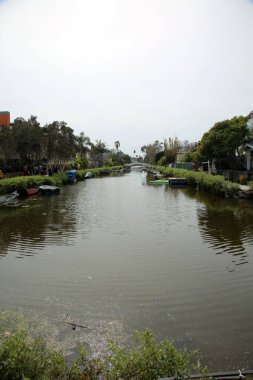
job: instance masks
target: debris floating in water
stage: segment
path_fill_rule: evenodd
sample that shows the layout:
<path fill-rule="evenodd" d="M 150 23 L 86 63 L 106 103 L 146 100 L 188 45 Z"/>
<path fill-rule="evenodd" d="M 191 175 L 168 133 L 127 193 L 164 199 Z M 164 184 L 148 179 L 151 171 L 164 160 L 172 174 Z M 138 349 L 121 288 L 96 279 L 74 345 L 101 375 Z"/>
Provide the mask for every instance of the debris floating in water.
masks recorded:
<path fill-rule="evenodd" d="M 77 327 L 82 328 L 88 328 L 87 326 L 80 324 L 77 323 L 71 320 L 67 320 L 68 318 L 68 314 L 67 314 L 65 319 L 65 323 L 69 324 L 70 326 L 71 324 L 72 330 L 76 330 Z"/>

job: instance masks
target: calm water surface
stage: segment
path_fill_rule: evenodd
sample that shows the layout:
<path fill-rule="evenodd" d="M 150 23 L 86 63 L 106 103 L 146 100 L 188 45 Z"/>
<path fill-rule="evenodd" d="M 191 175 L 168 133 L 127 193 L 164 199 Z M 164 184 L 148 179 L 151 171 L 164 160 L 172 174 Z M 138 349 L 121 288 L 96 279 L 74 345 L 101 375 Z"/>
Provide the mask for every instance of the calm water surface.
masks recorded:
<path fill-rule="evenodd" d="M 62 339 L 69 353 L 77 343 L 85 342 L 96 351 L 103 350 L 106 340 L 112 337 L 126 342 L 134 330 L 152 329 L 158 340 L 167 337 L 174 340 L 178 347 L 197 348 L 203 353 L 202 362 L 212 370 L 221 370 L 253 367 L 253 287 L 252 274 L 253 252 L 253 202 L 229 200 L 200 195 L 189 189 L 172 189 L 166 186 L 152 186 L 147 184 L 146 174 L 135 170 L 123 176 L 93 179 L 62 188 L 60 196 L 38 196 L 18 201 L 17 207 L 1 207 L 0 212 L 0 310 L 18 310 L 33 320 L 42 321 L 51 339 Z M 67 313 L 71 319 L 88 326 L 88 330 L 73 330 L 63 321 Z"/>

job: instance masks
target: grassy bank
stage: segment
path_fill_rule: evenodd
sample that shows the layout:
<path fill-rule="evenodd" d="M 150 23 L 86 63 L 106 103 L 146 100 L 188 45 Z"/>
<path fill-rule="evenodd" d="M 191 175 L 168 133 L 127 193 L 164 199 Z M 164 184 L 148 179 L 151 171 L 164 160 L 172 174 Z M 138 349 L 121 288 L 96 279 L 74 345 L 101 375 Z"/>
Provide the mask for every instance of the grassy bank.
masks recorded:
<path fill-rule="evenodd" d="M 9 178 L 1 179 L 0 182 L 0 194 L 4 194 L 12 192 L 16 190 L 20 193 L 25 193 L 26 188 L 37 187 L 44 185 L 61 186 L 67 183 L 67 172 L 62 173 L 58 173 L 51 176 L 44 176 L 40 175 L 32 176 L 21 176 Z M 112 174 L 116 170 L 120 170 L 123 166 L 116 166 L 112 167 L 105 167 L 92 169 L 78 170 L 77 175 L 77 180 L 79 181 L 84 180 L 84 177 L 87 172 L 92 172 L 96 178 L 97 177 L 107 174 Z"/>
<path fill-rule="evenodd" d="M 27 321 L 23 320 L 23 317 L 14 313 L 0 313 L 0 376 L 1 380 L 75 380 L 115 380 L 119 379 L 126 380 L 134 379 L 139 380 L 146 380 L 155 379 L 161 377 L 174 376 L 180 378 L 185 378 L 196 369 L 193 363 L 193 357 L 196 356 L 196 352 L 186 350 L 176 349 L 172 343 L 167 340 L 163 340 L 160 344 L 156 342 L 150 330 L 136 334 L 135 341 L 132 348 L 122 348 L 115 342 L 108 343 L 108 352 L 102 357 L 97 358 L 92 358 L 86 348 L 82 346 L 78 358 L 70 363 L 66 359 L 62 353 L 49 345 L 43 336 L 34 334 L 31 327 L 28 329 Z"/>
<path fill-rule="evenodd" d="M 211 175 L 205 172 L 196 172 L 188 170 L 182 169 L 173 168 L 161 166 L 149 166 L 149 168 L 159 171 L 166 176 L 171 177 L 183 177 L 187 179 L 189 185 L 197 188 L 197 189 L 221 196 L 232 197 L 239 195 L 239 186 L 237 183 L 233 183 L 225 180 L 223 176 L 217 175 Z"/>

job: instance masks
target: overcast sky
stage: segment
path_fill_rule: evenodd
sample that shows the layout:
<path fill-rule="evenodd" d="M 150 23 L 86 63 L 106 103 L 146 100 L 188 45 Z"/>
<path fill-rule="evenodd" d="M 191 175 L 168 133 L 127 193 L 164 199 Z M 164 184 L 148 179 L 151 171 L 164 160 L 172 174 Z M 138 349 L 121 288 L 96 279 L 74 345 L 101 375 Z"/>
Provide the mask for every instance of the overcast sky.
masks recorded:
<path fill-rule="evenodd" d="M 31 114 L 37 115 L 41 125 L 57 120 L 67 122 L 77 135 L 82 131 L 94 141 L 100 138 L 111 149 L 114 145 L 114 141 L 119 140 L 123 151 L 132 154 L 134 148 L 139 154 L 141 145 L 176 136 L 181 140 L 198 141 L 207 130 L 216 122 L 239 115 L 247 115 L 253 108 L 253 0 L 56 0 L 0 0 L 0 110 L 10 111 L 12 122 L 18 115 L 27 119 Z"/>

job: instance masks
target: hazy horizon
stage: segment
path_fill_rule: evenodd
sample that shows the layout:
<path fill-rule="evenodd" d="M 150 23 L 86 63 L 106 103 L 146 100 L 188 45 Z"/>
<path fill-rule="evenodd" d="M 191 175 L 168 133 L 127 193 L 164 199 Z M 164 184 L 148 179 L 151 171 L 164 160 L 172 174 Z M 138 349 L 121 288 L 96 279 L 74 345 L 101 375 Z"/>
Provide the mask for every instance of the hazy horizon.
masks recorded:
<path fill-rule="evenodd" d="M 253 77 L 252 73 L 253 51 L 250 44 L 253 39 L 253 2 L 249 0 L 173 0 L 95 0 L 91 2 L 84 0 L 45 0 L 41 1 L 23 0 L 0 0 L 0 41 L 1 61 L 0 111 L 10 111 L 12 121 L 17 117 L 29 118 L 31 114 L 37 116 L 42 126 L 55 120 L 66 122 L 78 134 L 82 131 L 94 141 L 100 139 L 110 148 L 114 148 L 114 141 L 119 140 L 121 144 L 120 149 L 128 154 L 139 153 L 142 145 L 176 136 L 181 140 L 198 141 L 215 122 L 241 115 L 247 115 L 253 108 Z"/>

